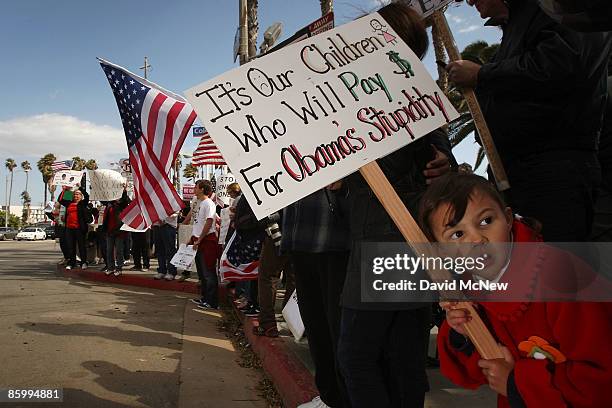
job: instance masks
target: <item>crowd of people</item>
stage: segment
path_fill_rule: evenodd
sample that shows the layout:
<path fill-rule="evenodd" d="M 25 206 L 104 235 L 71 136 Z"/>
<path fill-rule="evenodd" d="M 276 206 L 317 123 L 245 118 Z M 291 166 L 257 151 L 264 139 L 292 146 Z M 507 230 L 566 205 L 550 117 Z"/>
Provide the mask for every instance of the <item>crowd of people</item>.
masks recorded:
<path fill-rule="evenodd" d="M 82 268 L 87 268 L 87 245 L 97 248 L 94 256 L 104 262 L 103 272 L 120 276 L 128 259 L 133 258 L 133 269 L 147 271 L 151 266 L 149 255 L 153 244 L 158 266 L 154 279 L 186 280 L 191 273 L 181 272 L 170 262 L 180 244 L 191 245 L 196 251 L 195 264 L 201 291 L 194 303 L 202 309 L 218 309 L 219 259 L 231 235 L 234 243 L 225 253 L 232 266 L 260 262 L 256 279 L 233 281 L 236 305 L 248 316 L 258 316 L 257 336 L 279 336 L 274 310 L 278 282 L 284 281 L 286 303 L 295 288 L 315 370 L 315 383 L 321 395 L 301 407 L 422 407 L 429 387 L 426 371 L 427 351 L 433 308 L 429 302 L 365 302 L 362 298 L 363 244 L 378 242 L 404 242 L 402 235 L 359 172 L 355 173 L 259 221 L 235 182 L 228 187 L 231 226 L 225 242 L 219 241 L 219 216 L 222 205 L 215 197 L 211 181 L 196 181 L 195 196 L 183 213 L 174 215 L 143 232 L 124 231 L 119 215 L 129 202 L 128 195 L 99 207 L 91 204 L 84 189 L 63 192 L 53 212 L 67 269 L 77 267 L 77 247 Z M 460 174 L 445 131 L 439 129 L 377 161 L 411 213 L 432 242 L 480 244 L 543 241 L 556 242 L 612 241 L 612 154 L 610 55 L 612 39 L 606 32 L 580 32 L 554 21 L 533 2 L 517 0 L 469 0 L 490 23 L 502 27 L 503 39 L 494 60 L 483 65 L 461 60 L 447 65 L 450 80 L 457 85 L 475 89 L 511 185 L 510 192 L 498 193 L 490 182 L 476 175 Z M 498 395 L 499 407 L 565 406 L 580 407 L 610 406 L 612 400 L 605 386 L 612 383 L 612 357 L 605 351 L 612 335 L 612 309 L 609 303 L 527 302 L 477 303 L 477 309 L 500 345 L 505 359 L 483 360 L 463 327 L 472 317 L 453 302 L 444 302 L 446 317 L 438 336 L 441 372 L 459 385 L 472 389 L 487 383 Z M 424 57 L 430 43 L 422 20 L 410 9 L 394 2 L 378 11 L 419 57 Z M 493 275 L 474 278 L 498 281 L 516 272 L 515 256 L 510 251 Z M 189 240 L 177 243 L 177 227 L 181 223 L 191 228 Z M 92 222 L 99 226 L 94 233 L 87 228 Z"/>

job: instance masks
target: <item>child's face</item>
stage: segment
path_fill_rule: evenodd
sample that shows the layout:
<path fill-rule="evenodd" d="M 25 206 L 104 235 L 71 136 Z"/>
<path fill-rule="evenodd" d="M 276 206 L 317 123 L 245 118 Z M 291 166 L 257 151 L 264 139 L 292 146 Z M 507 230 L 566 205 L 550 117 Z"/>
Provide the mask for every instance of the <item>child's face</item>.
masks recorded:
<path fill-rule="evenodd" d="M 473 272 L 484 278 L 494 278 L 505 264 L 508 254 L 508 245 L 489 245 L 493 244 L 503 244 L 511 241 L 512 213 L 509 207 L 502 209 L 494 199 L 483 193 L 476 191 L 471 195 L 463 218 L 455 225 L 449 225 L 453 215 L 453 210 L 450 204 L 446 203 L 442 204 L 431 214 L 430 221 L 434 236 L 438 242 L 464 244 L 459 246 L 459 252 L 456 256 L 486 257 L 485 270 Z"/>

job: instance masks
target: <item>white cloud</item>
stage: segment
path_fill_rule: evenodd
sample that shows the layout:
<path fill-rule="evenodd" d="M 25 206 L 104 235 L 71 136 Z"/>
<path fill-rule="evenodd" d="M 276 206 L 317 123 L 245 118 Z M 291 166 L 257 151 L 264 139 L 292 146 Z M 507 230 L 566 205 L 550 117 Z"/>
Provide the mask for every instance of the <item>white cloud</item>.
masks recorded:
<path fill-rule="evenodd" d="M 0 142 L 2 146 L 3 157 L 12 157 L 18 160 L 25 158 L 37 160 L 47 153 L 53 153 L 60 159 L 69 159 L 76 155 L 86 159 L 95 159 L 103 166 L 109 162 L 127 156 L 127 148 L 124 133 L 120 129 L 104 125 L 99 125 L 70 116 L 52 113 L 45 113 L 39 115 L 15 118 L 10 120 L 0 121 Z"/>
<path fill-rule="evenodd" d="M 466 21 L 465 19 L 455 15 L 447 11 L 446 14 L 445 12 L 447 18 L 451 20 L 452 22 L 456 24 L 460 24 Z"/>
<path fill-rule="evenodd" d="M 476 31 L 482 28 L 484 26 L 478 25 L 470 25 L 470 26 L 463 28 L 459 30 L 459 33 L 467 33 L 471 32 Z"/>

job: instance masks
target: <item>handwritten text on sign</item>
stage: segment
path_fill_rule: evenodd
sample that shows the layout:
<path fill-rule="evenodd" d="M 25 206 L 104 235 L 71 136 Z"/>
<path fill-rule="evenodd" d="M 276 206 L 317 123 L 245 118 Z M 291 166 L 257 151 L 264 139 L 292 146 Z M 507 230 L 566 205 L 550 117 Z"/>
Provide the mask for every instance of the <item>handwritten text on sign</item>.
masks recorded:
<path fill-rule="evenodd" d="M 285 48 L 190 89 L 185 93 L 236 177 L 256 216 L 262 218 L 351 173 L 368 163 L 392 152 L 456 118 L 458 115 L 432 79 L 419 59 L 399 37 L 379 14 L 375 13 Z"/>
<path fill-rule="evenodd" d="M 99 169 L 97 170 L 88 170 L 88 176 L 91 184 L 90 193 L 90 200 L 97 201 L 112 201 L 121 198 L 126 182 L 123 176 L 117 171 L 106 169 Z"/>

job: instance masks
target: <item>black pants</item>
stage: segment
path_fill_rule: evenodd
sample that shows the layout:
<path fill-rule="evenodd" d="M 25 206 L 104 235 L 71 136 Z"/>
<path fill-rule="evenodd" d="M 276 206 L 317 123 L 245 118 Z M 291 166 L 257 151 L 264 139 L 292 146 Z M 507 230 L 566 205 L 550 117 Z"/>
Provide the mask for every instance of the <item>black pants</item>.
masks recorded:
<path fill-rule="evenodd" d="M 59 243 L 61 251 L 63 256 L 65 260 L 69 259 L 69 252 L 66 243 L 65 229 L 66 230 L 65 226 L 60 226 L 56 225 L 55 230 L 56 237 L 59 239 Z"/>
<path fill-rule="evenodd" d="M 65 231 L 66 247 L 68 254 L 68 265 L 72 267 L 76 267 L 76 251 L 78 246 L 79 255 L 81 259 L 81 265 L 87 261 L 87 257 L 85 241 L 85 235 L 81 229 L 76 229 L 66 228 Z"/>
<path fill-rule="evenodd" d="M 338 356 L 342 373 L 348 390 L 353 408 L 390 407 L 415 408 L 424 406 L 425 393 L 429 388 L 425 369 L 431 307 L 428 303 L 426 307 L 399 311 L 373 311 L 342 308 L 341 333 L 338 350 Z"/>
<path fill-rule="evenodd" d="M 149 247 L 148 232 L 131 232 L 132 250 L 132 254 L 135 268 L 142 268 L 144 265 L 144 268 L 149 269 L 150 268 Z"/>
<path fill-rule="evenodd" d="M 340 300 L 347 268 L 348 252 L 306 253 L 297 252 L 290 254 L 295 273 L 296 287 L 300 312 L 308 338 L 309 350 L 315 366 L 315 382 L 324 403 L 333 408 L 350 406 L 348 396 L 339 368 L 337 356 L 337 348 L 340 331 L 340 325 L 341 313 Z"/>
<path fill-rule="evenodd" d="M 525 217 L 534 218 L 542 223 L 542 234 L 546 242 L 577 242 L 588 241 L 593 221 L 596 189 L 601 180 L 601 171 L 597 160 L 594 156 L 572 152 L 552 152 L 544 154 L 539 154 L 512 164 L 507 169 L 511 189 L 505 193 L 507 203 L 512 207 L 513 212 Z"/>

